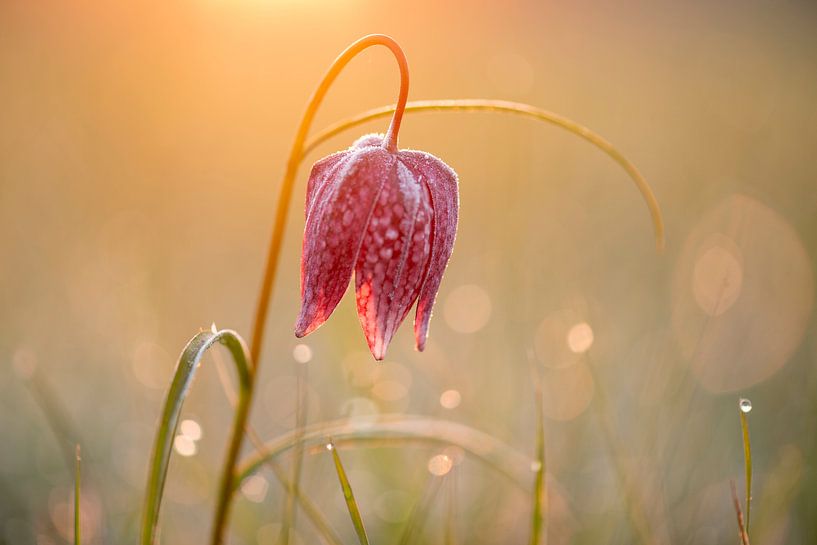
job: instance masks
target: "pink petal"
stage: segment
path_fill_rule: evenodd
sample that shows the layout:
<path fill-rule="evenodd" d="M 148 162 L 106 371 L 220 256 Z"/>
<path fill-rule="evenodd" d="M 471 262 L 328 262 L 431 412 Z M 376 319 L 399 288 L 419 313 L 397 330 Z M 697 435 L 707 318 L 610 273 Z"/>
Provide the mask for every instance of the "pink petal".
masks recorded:
<path fill-rule="evenodd" d="M 431 252 L 425 277 L 418 298 L 415 320 L 415 338 L 417 350 L 422 351 L 425 347 L 431 313 L 442 278 L 452 252 L 457 228 L 459 203 L 457 174 L 441 160 L 427 153 L 416 151 L 400 151 L 400 158 L 411 164 L 414 171 L 420 174 L 422 181 L 429 188 L 433 213 L 433 222 Z"/>
<path fill-rule="evenodd" d="M 423 280 L 430 251 L 431 209 L 428 191 L 402 162 L 398 162 L 397 168 L 386 181 L 373 210 L 361 247 L 355 270 L 357 307 L 359 319 L 371 352 L 375 359 L 382 360 L 398 327 L 407 314 L 417 297 Z"/>
<path fill-rule="evenodd" d="M 310 210 L 317 195 L 320 190 L 326 183 L 329 178 L 336 173 L 338 169 L 342 166 L 344 159 L 348 159 L 351 155 L 345 151 L 333 154 L 321 159 L 313 165 L 308 179 L 306 199 L 305 213 L 308 218 Z"/>
<path fill-rule="evenodd" d="M 385 181 L 389 178 L 396 167 L 394 156 L 379 148 L 371 148 L 356 150 L 347 150 L 348 157 L 341 160 L 339 169 L 333 172 L 315 192 L 306 223 L 303 242 L 301 269 L 302 306 L 296 325 L 295 336 L 302 337 L 320 326 L 334 310 L 347 288 L 373 206 Z"/>

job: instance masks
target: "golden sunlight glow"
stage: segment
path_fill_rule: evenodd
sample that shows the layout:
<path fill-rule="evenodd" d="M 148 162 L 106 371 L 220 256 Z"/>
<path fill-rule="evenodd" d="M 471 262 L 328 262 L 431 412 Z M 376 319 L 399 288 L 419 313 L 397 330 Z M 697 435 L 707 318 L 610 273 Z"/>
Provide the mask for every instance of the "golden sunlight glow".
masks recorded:
<path fill-rule="evenodd" d="M 427 466 L 430 473 L 435 476 L 444 476 L 453 468 L 453 461 L 445 454 L 438 454 L 429 459 Z"/>
<path fill-rule="evenodd" d="M 573 353 L 583 353 L 587 351 L 593 343 L 594 337 L 593 331 L 590 325 L 586 322 L 582 322 L 574 325 L 569 331 L 567 337 L 567 343 Z"/>
<path fill-rule="evenodd" d="M 446 298 L 443 313 L 447 324 L 451 329 L 460 333 L 474 333 L 482 329 L 487 323 L 490 317 L 492 308 L 490 296 L 484 289 L 476 285 L 470 284 L 455 288 Z"/>

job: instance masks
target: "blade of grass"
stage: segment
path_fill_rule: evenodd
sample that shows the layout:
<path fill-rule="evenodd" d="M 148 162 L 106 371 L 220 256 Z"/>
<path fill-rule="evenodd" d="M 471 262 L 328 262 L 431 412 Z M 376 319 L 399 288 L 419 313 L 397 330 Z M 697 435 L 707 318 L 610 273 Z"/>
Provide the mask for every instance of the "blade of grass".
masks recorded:
<path fill-rule="evenodd" d="M 366 532 L 353 492 L 335 445 L 330 438 L 325 448 L 330 451 L 333 457 L 334 464 L 352 522 L 354 526 L 360 545 L 368 545 L 369 541 Z"/>
<path fill-rule="evenodd" d="M 748 537 L 750 523 L 752 479 L 752 463 L 751 448 L 747 414 L 751 409 L 751 403 L 745 399 L 739 400 L 739 412 L 742 434 L 745 468 L 746 491 L 745 508 L 746 512 L 745 519 L 745 531 Z"/>
<path fill-rule="evenodd" d="M 652 532 L 641 497 L 634 488 L 632 479 L 629 478 L 628 471 L 623 462 L 623 449 L 613 429 L 613 425 L 608 419 L 608 403 L 604 390 L 589 356 L 586 355 L 587 366 L 595 386 L 595 395 L 591 402 L 591 406 L 595 413 L 601 429 L 604 442 L 616 472 L 617 478 L 622 489 L 628 514 L 631 524 L 641 543 L 648 545 L 658 542 Z"/>
<path fill-rule="evenodd" d="M 534 466 L 535 472 L 530 540 L 530 545 L 538 545 L 542 543 L 547 543 L 547 502 L 545 445 L 543 393 L 540 378 L 531 358 L 529 358 L 531 375 L 534 387 L 537 418 L 536 441 L 536 461 Z"/>
<path fill-rule="evenodd" d="M 734 481 L 730 479 L 730 485 L 734 508 L 736 513 L 739 536 L 741 541 L 741 545 L 750 545 L 749 539 L 746 527 L 744 524 L 744 520 Z"/>
<path fill-rule="evenodd" d="M 296 393 L 296 415 L 295 436 L 296 442 L 292 464 L 293 466 L 292 484 L 286 499 L 280 540 L 283 545 L 289 545 L 290 528 L 294 528 L 297 512 L 295 500 L 297 495 L 300 491 L 300 482 L 303 460 L 303 444 L 302 439 L 307 417 L 307 400 L 306 377 L 307 367 L 303 364 L 295 363 L 297 380 Z"/>
<path fill-rule="evenodd" d="M 340 537 L 314 503 L 300 490 L 296 490 L 287 477 L 283 468 L 270 456 L 264 463 L 273 473 L 285 491 L 294 496 L 315 528 L 323 542 L 329 545 L 343 545 Z M 213 357 L 216 367 L 219 380 L 226 398 L 235 411 L 237 396 L 228 374 L 224 360 L 218 352 L 213 352 Z M 249 422 L 245 425 L 245 432 L 256 450 L 262 456 L 268 453 L 261 437 Z M 240 486 L 241 480 L 237 480 L 236 486 Z"/>
<path fill-rule="evenodd" d="M 239 335 L 231 330 L 216 331 L 215 327 L 210 331 L 200 332 L 188 343 L 180 356 L 172 383 L 165 402 L 155 439 L 148 474 L 145 496 L 140 541 L 142 545 L 151 545 L 155 542 L 160 507 L 174 438 L 181 411 L 196 371 L 205 353 L 216 343 L 224 344 L 234 359 L 239 380 L 239 395 L 216 503 L 216 511 L 213 522 L 212 543 L 221 543 L 229 512 L 230 500 L 237 483 L 234 471 L 248 414 L 253 380 L 253 369 L 250 364 L 247 348 Z"/>
<path fill-rule="evenodd" d="M 401 446 L 405 444 L 427 444 L 445 446 L 456 445 L 505 477 L 522 489 L 528 490 L 531 474 L 531 458 L 485 433 L 460 423 L 434 418 L 398 414 L 394 415 L 380 415 L 376 420 L 359 423 L 345 419 L 311 424 L 304 429 L 303 440 L 307 453 L 312 454 L 325 447 L 325 437 L 332 436 L 336 446 L 356 445 Z M 288 432 L 270 440 L 265 445 L 265 452 L 252 454 L 240 465 L 236 482 L 240 481 L 257 471 L 268 460 L 273 459 L 295 447 L 294 432 Z"/>
<path fill-rule="evenodd" d="M 58 444 L 67 470 L 71 471 L 74 461 L 74 453 L 72 448 L 80 439 L 78 431 L 69 418 L 69 412 L 61 401 L 60 397 L 53 390 L 45 375 L 36 368 L 27 375 L 21 375 L 22 380 L 31 394 L 33 399 L 44 415 L 47 424 Z"/>
<path fill-rule="evenodd" d="M 81 478 L 81 456 L 80 445 L 77 443 L 75 453 L 75 475 L 74 498 L 74 545 L 80 545 L 81 541 L 81 534 L 80 515 L 81 511 L 80 500 Z"/>

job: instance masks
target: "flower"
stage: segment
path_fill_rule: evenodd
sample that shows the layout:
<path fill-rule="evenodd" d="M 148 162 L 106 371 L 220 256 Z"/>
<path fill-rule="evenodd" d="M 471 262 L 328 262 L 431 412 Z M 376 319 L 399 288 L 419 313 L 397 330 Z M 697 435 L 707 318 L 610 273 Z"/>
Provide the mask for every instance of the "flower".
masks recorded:
<path fill-rule="evenodd" d="M 408 150 L 390 151 L 384 144 L 384 135 L 371 133 L 360 138 L 347 150 L 330 155 L 314 164 L 309 178 L 306 199 L 306 218 L 301 261 L 301 288 L 302 304 L 295 331 L 296 336 L 302 337 L 315 330 L 328 319 L 345 292 L 354 269 L 357 311 L 369 348 L 375 359 L 382 360 L 393 336 L 413 305 L 417 301 L 414 329 L 417 349 L 422 351 L 425 346 L 433 304 L 453 248 L 458 218 L 458 185 L 456 173 L 441 160 L 425 152 Z"/>

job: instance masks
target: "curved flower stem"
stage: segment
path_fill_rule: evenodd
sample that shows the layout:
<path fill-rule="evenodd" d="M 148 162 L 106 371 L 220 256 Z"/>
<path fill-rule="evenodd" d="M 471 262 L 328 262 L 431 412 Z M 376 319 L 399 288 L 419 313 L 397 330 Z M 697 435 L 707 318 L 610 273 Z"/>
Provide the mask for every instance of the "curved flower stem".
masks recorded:
<path fill-rule="evenodd" d="M 141 545 L 152 545 L 155 541 L 160 505 L 175 434 L 182 408 L 197 368 L 206 351 L 217 342 L 224 344 L 231 354 L 236 366 L 239 383 L 239 393 L 232 431 L 218 493 L 211 542 L 215 545 L 222 543 L 233 491 L 237 484 L 234 471 L 242 441 L 249 408 L 254 374 L 245 344 L 238 334 L 230 330 L 200 332 L 186 346 L 179 359 L 172 384 L 167 396 L 154 444 L 146 489 L 140 541 Z"/>
<path fill-rule="evenodd" d="M 500 100 L 472 99 L 451 99 L 449 100 L 429 100 L 408 102 L 405 106 L 405 113 L 434 112 L 454 112 L 481 111 L 505 113 L 525 116 L 558 126 L 584 139 L 600 149 L 620 165 L 628 174 L 636 185 L 648 207 L 652 218 L 657 248 L 662 251 L 664 244 L 664 226 L 660 207 L 650 186 L 636 167 L 607 140 L 590 129 L 565 117 L 527 104 Z M 400 106 L 385 106 L 367 111 L 333 125 L 321 132 L 306 144 L 303 149 L 304 156 L 317 146 L 330 138 L 344 131 L 369 121 L 391 115 Z"/>
<path fill-rule="evenodd" d="M 286 224 L 293 187 L 299 166 L 304 154 L 303 150 L 307 135 L 321 102 L 336 78 L 345 66 L 362 51 L 372 46 L 381 45 L 389 48 L 397 59 L 401 75 L 401 83 L 397 107 L 392 110 L 394 114 L 384 143 L 389 149 L 396 148 L 397 136 L 402 118 L 402 109 L 406 103 L 408 92 L 408 71 L 405 56 L 397 43 L 391 37 L 375 34 L 363 37 L 352 44 L 335 59 L 310 99 L 300 124 L 290 152 L 286 170 L 281 184 L 264 277 L 258 299 L 250 345 L 250 356 L 254 366 L 259 365 L 266 319 L 276 277 L 278 261 Z"/>

